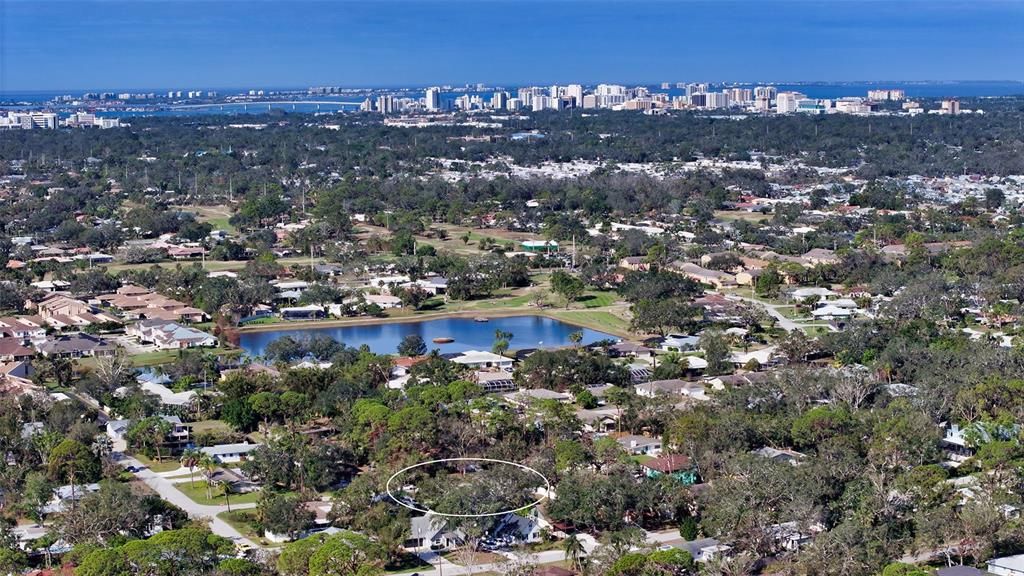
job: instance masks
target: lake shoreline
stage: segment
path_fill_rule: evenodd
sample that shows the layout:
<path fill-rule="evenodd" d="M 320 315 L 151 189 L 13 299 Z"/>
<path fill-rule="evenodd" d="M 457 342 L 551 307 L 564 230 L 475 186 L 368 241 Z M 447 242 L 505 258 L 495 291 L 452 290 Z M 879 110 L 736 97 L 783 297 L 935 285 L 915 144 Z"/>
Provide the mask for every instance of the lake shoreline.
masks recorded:
<path fill-rule="evenodd" d="M 241 334 L 295 330 L 330 329 L 351 326 L 367 326 L 383 324 L 415 323 L 452 318 L 468 318 L 485 317 L 489 319 L 528 316 L 543 317 L 580 327 L 606 333 L 624 339 L 635 339 L 641 337 L 622 330 L 570 318 L 556 313 L 565 310 L 553 309 L 536 310 L 496 309 L 487 311 L 473 310 L 431 313 L 405 317 L 363 317 L 325 320 L 280 322 L 241 327 L 237 330 Z"/>

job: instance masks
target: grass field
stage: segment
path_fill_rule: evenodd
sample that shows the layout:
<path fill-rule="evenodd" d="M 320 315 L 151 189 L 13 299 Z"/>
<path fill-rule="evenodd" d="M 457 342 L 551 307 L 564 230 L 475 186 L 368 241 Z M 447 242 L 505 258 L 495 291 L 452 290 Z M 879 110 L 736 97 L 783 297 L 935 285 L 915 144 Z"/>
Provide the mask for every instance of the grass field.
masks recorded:
<path fill-rule="evenodd" d="M 160 462 L 153 461 L 141 454 L 134 454 L 133 456 L 153 472 L 167 472 L 181 469 L 186 472 L 188 469 L 182 469 L 180 464 L 178 460 L 173 458 L 169 459 L 166 458 Z"/>
<path fill-rule="evenodd" d="M 177 206 L 174 207 L 195 214 L 198 221 L 210 223 L 214 230 L 222 230 L 232 234 L 237 232 L 235 228 L 229 222 L 232 211 L 232 207 L 220 205 L 222 206 Z"/>
<path fill-rule="evenodd" d="M 742 220 L 751 222 L 755 222 L 767 221 L 769 218 L 765 215 L 760 213 L 719 210 L 714 212 L 714 215 L 716 219 L 728 221 L 731 220 Z"/>
<path fill-rule="evenodd" d="M 256 514 L 255 510 L 249 509 L 244 510 L 234 510 L 230 512 L 223 512 L 216 515 L 244 536 L 252 540 L 257 541 L 262 540 L 262 535 L 256 530 Z"/>
<path fill-rule="evenodd" d="M 204 432 L 220 432 L 227 433 L 231 432 L 231 427 L 226 423 L 220 420 L 205 420 L 188 424 L 192 430 L 192 435 Z"/>
<path fill-rule="evenodd" d="M 160 350 L 130 356 L 132 362 L 135 367 L 146 367 L 169 363 L 178 358 L 178 350 Z M 232 355 L 241 353 L 236 349 L 229 349 L 219 347 L 215 348 L 205 349 L 210 353 L 216 355 Z"/>
<path fill-rule="evenodd" d="M 197 480 L 193 488 L 189 483 L 175 484 L 175 488 L 180 491 L 198 504 L 203 505 L 226 505 L 227 501 L 224 496 L 222 488 L 218 486 L 214 486 L 212 490 L 213 498 L 207 498 L 207 482 L 204 480 Z M 260 492 L 253 492 L 242 494 L 232 494 L 229 501 L 233 504 L 241 504 L 254 503 L 258 501 L 260 497 Z"/>
<path fill-rule="evenodd" d="M 610 306 L 618 300 L 618 294 L 613 291 L 591 291 L 576 299 L 575 304 L 581 304 L 586 308 L 597 308 Z"/>
<path fill-rule="evenodd" d="M 608 311 L 598 310 L 559 310 L 550 312 L 551 316 L 564 321 L 597 330 L 622 335 L 629 333 L 629 323 L 624 319 Z"/>
<path fill-rule="evenodd" d="M 500 308 L 526 307 L 532 302 L 532 296 L 528 294 L 518 296 L 480 301 L 467 308 L 470 309 L 478 309 L 482 310 Z"/>

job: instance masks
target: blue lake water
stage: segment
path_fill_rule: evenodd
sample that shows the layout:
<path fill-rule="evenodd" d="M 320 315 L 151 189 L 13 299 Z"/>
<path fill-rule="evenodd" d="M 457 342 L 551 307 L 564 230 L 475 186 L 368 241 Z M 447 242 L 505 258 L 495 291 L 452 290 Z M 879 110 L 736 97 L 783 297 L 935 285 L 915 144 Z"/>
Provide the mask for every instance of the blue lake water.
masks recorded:
<path fill-rule="evenodd" d="M 283 336 L 302 337 L 316 335 L 327 335 L 349 346 L 358 347 L 365 344 L 376 353 L 395 354 L 398 345 L 406 335 L 417 334 L 423 338 L 429 349 L 437 348 L 443 353 L 461 352 L 471 350 L 490 350 L 495 340 L 495 331 L 499 329 L 513 334 L 510 349 L 561 347 L 571 345 L 569 334 L 583 330 L 583 345 L 606 339 L 618 339 L 611 335 L 598 331 L 580 327 L 542 316 L 515 316 L 513 317 L 493 318 L 488 322 L 477 322 L 470 318 L 445 318 L 425 321 L 321 328 L 291 329 L 284 328 L 274 331 L 242 333 L 239 345 L 250 355 L 260 355 L 268 343 Z M 454 342 L 446 344 L 434 344 L 432 340 L 440 337 L 455 338 Z"/>

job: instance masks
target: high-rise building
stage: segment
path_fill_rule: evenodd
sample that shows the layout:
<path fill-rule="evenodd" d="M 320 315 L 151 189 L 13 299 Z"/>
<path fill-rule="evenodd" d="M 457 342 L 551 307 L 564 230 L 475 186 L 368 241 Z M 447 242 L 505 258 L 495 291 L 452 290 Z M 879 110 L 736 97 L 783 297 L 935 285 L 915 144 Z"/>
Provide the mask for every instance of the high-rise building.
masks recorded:
<path fill-rule="evenodd" d="M 431 87 L 426 89 L 425 96 L 425 108 L 429 111 L 437 111 L 441 109 L 440 92 L 440 88 L 436 87 Z"/>
<path fill-rule="evenodd" d="M 584 93 L 583 86 L 578 84 L 571 84 L 566 87 L 564 95 L 573 99 L 572 107 L 581 107 L 583 104 Z"/>
<path fill-rule="evenodd" d="M 960 113 L 960 102 L 956 99 L 948 99 L 941 102 L 941 113 L 947 114 L 956 115 Z"/>
<path fill-rule="evenodd" d="M 781 114 L 791 113 L 797 111 L 797 101 L 806 98 L 805 95 L 795 92 L 779 92 L 776 96 L 776 111 Z"/>
<path fill-rule="evenodd" d="M 691 83 L 686 85 L 686 94 L 688 97 L 692 96 L 696 94 L 703 94 L 707 93 L 708 89 L 708 85 L 705 83 Z"/>
<path fill-rule="evenodd" d="M 905 91 L 901 89 L 881 89 L 879 90 L 869 90 L 867 95 L 868 99 L 876 101 L 901 101 L 905 99 Z"/>
<path fill-rule="evenodd" d="M 497 110 L 502 110 L 506 108 L 509 97 L 508 93 L 503 91 L 496 91 L 492 96 L 490 104 L 492 109 Z"/>
<path fill-rule="evenodd" d="M 733 88 L 728 91 L 729 93 L 730 103 L 733 105 L 740 105 L 747 104 L 753 101 L 753 93 L 751 89 L 737 88 Z"/>
<path fill-rule="evenodd" d="M 754 89 L 754 99 L 766 98 L 770 102 L 775 100 L 778 92 L 776 87 L 772 86 L 759 86 Z"/>
<path fill-rule="evenodd" d="M 379 113 L 387 115 L 388 114 L 392 114 L 396 112 L 396 104 L 393 95 L 379 95 L 376 100 L 376 108 Z"/>
<path fill-rule="evenodd" d="M 594 94 L 588 94 L 583 97 L 581 106 L 585 109 L 593 109 L 598 107 L 598 96 Z"/>
<path fill-rule="evenodd" d="M 11 112 L 6 117 L 0 116 L 0 127 L 14 129 L 56 129 L 58 125 L 58 117 L 56 113 L 44 112 Z"/>
<path fill-rule="evenodd" d="M 726 91 L 724 92 L 710 92 L 705 94 L 706 98 L 705 106 L 710 109 L 727 108 L 730 103 L 729 93 Z"/>

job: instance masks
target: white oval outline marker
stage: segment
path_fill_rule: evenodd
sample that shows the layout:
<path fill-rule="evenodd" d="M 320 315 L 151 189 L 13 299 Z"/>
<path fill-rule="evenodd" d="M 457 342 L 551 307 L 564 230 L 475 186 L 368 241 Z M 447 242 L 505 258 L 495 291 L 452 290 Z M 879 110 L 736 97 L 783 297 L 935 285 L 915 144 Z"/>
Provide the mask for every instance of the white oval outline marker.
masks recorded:
<path fill-rule="evenodd" d="M 547 477 L 532 467 L 517 463 L 498 459 L 465 457 L 430 460 L 422 462 L 403 468 L 392 475 L 387 481 L 385 486 L 387 495 L 398 504 L 413 511 L 444 517 L 461 518 L 475 518 L 501 516 L 538 505 L 549 498 L 551 490 L 551 484 Z M 457 514 L 436 512 L 430 509 L 420 508 L 406 503 L 399 499 L 392 493 L 391 484 L 398 476 L 410 470 L 417 468 L 434 464 L 440 464 L 450 462 L 486 462 L 503 464 L 515 467 L 529 472 L 542 479 L 546 487 L 545 494 L 536 500 L 522 506 L 503 511 L 480 514 Z"/>

